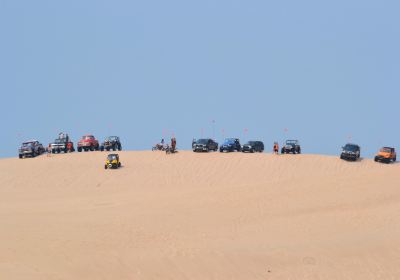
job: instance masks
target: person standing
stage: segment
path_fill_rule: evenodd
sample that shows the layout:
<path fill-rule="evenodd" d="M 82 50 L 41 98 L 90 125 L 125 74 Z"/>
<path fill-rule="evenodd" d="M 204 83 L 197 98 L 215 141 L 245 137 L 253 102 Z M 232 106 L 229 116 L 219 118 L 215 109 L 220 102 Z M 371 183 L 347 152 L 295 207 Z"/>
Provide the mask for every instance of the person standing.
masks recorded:
<path fill-rule="evenodd" d="M 274 142 L 273 150 L 274 154 L 279 154 L 279 146 L 278 142 Z"/>

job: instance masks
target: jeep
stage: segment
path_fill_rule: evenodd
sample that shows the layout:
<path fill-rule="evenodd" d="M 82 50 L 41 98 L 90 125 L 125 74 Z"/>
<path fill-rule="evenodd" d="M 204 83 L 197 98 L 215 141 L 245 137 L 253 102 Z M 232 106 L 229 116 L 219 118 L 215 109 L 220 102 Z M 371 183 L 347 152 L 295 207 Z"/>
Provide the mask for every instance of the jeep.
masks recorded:
<path fill-rule="evenodd" d="M 52 143 L 50 144 L 51 148 L 51 153 L 58 153 L 63 152 L 65 153 L 70 152 L 74 152 L 75 150 L 73 144 L 68 135 L 69 134 L 64 133 L 60 133 L 58 138 Z"/>
<path fill-rule="evenodd" d="M 95 138 L 93 135 L 84 135 L 80 141 L 79 141 L 77 146 L 78 152 L 81 152 L 82 150 L 87 151 L 91 150 L 89 151 L 99 150 L 99 142 Z"/>
<path fill-rule="evenodd" d="M 114 151 L 118 150 L 120 151 L 122 150 L 122 146 L 119 137 L 115 136 L 110 136 L 108 137 L 107 137 L 100 147 L 100 150 L 103 151 L 105 150 L 110 151 L 111 149 Z"/>
<path fill-rule="evenodd" d="M 217 151 L 218 149 L 218 143 L 211 139 L 199 139 L 192 145 L 194 153 L 195 152 L 202 152 Z"/>
<path fill-rule="evenodd" d="M 30 140 L 32 141 L 27 141 L 23 143 L 19 149 L 19 158 L 32 157 L 32 158 L 45 152 L 45 149 L 41 143 L 40 143 L 36 140 Z"/>
<path fill-rule="evenodd" d="M 396 162 L 396 155 L 395 148 L 389 147 L 384 147 L 382 148 L 381 148 L 377 155 L 375 157 L 375 162 L 380 162 L 387 163 Z"/>
<path fill-rule="evenodd" d="M 236 151 L 240 152 L 241 151 L 241 147 L 240 140 L 235 138 L 227 138 L 224 142 L 220 147 L 220 152 L 231 152 Z"/>
<path fill-rule="evenodd" d="M 242 148 L 242 152 L 252 152 L 250 153 L 259 152 L 263 152 L 264 150 L 264 145 L 262 141 L 250 141 L 245 144 L 244 144 Z"/>
<path fill-rule="evenodd" d="M 359 145 L 349 143 L 342 147 L 342 151 L 340 157 L 341 159 L 346 160 L 355 161 L 359 159 L 360 157 L 360 150 L 361 150 Z"/>
<path fill-rule="evenodd" d="M 301 149 L 300 144 L 298 140 L 286 140 L 285 144 L 282 148 L 281 150 L 281 154 L 287 154 L 291 153 L 294 154 L 301 154 Z"/>

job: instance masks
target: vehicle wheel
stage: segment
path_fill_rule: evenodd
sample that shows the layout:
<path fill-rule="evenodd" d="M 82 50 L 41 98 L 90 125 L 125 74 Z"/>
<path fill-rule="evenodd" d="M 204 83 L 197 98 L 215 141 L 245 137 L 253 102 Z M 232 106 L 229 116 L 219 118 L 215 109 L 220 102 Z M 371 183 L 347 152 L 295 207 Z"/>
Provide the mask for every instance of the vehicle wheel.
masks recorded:
<path fill-rule="evenodd" d="M 95 149 L 92 145 L 90 148 L 90 151 L 94 151 Z"/>
<path fill-rule="evenodd" d="M 100 151 L 104 151 L 104 146 L 101 146 L 100 149 Z"/>
<path fill-rule="evenodd" d="M 396 157 L 394 157 L 393 160 L 393 162 L 396 162 Z"/>
<path fill-rule="evenodd" d="M 285 151 L 282 147 L 281 152 L 282 155 L 283 153 L 284 155 Z"/>
<path fill-rule="evenodd" d="M 33 159 L 36 155 L 35 151 L 33 151 L 31 155 L 31 156 Z"/>
<path fill-rule="evenodd" d="M 374 159 L 375 162 L 378 162 L 378 158 L 376 156 Z"/>
<path fill-rule="evenodd" d="M 108 168 L 106 164 L 104 167 L 106 170 Z"/>
<path fill-rule="evenodd" d="M 88 148 L 84 148 L 84 151 L 87 152 L 90 150 Z"/>
<path fill-rule="evenodd" d="M 118 151 L 121 151 L 122 150 L 122 146 L 120 144 L 118 147 Z"/>
<path fill-rule="evenodd" d="M 116 146 L 114 144 L 113 149 L 113 151 L 116 151 Z"/>
<path fill-rule="evenodd" d="M 80 147 L 77 148 L 78 152 L 82 152 L 82 148 Z"/>
<path fill-rule="evenodd" d="M 118 167 L 121 167 L 121 162 L 119 162 L 118 165 Z"/>
<path fill-rule="evenodd" d="M 110 151 L 110 148 L 108 147 L 105 148 L 107 149 L 105 150 Z"/>
<path fill-rule="evenodd" d="M 24 157 L 20 154 L 19 153 L 19 158 L 22 159 Z"/>

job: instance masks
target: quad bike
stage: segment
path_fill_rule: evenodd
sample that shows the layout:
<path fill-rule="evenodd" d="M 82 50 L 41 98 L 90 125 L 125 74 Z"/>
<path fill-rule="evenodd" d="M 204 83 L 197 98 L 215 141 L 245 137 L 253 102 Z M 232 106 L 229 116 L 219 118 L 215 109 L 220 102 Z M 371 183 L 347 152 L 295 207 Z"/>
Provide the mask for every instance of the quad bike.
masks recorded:
<path fill-rule="evenodd" d="M 172 146 L 167 145 L 165 149 L 166 154 L 178 153 L 177 152 L 177 150 L 176 149 L 171 147 Z"/>
<path fill-rule="evenodd" d="M 164 145 L 160 144 L 156 144 L 156 145 L 152 147 L 152 151 L 165 151 L 166 149 L 166 147 Z"/>

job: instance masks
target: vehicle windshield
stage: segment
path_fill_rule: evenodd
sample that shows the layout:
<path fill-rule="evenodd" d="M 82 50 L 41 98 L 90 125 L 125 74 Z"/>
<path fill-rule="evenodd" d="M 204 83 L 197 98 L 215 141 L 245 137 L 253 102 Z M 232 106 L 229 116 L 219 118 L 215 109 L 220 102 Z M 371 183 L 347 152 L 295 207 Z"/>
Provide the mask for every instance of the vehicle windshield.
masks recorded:
<path fill-rule="evenodd" d="M 107 159 L 110 160 L 117 160 L 117 156 L 115 155 L 108 155 Z"/>
<path fill-rule="evenodd" d="M 386 153 L 391 153 L 391 148 L 385 147 L 383 148 L 379 151 Z"/>
<path fill-rule="evenodd" d="M 196 144 L 207 144 L 209 140 L 210 139 L 201 139 L 197 140 Z"/>
<path fill-rule="evenodd" d="M 59 144 L 64 143 L 64 139 L 55 139 L 54 143 L 57 144 Z"/>
<path fill-rule="evenodd" d="M 358 146 L 354 145 L 347 144 L 344 148 L 345 151 L 349 151 L 354 152 L 358 151 Z"/>
<path fill-rule="evenodd" d="M 234 144 L 235 143 L 235 139 L 226 139 L 224 143 L 225 144 Z"/>
<path fill-rule="evenodd" d="M 298 143 L 298 141 L 296 140 L 287 140 L 286 143 L 288 145 L 294 145 Z"/>
<path fill-rule="evenodd" d="M 256 145 L 256 141 L 250 141 L 246 143 L 248 144 L 246 145 L 252 145 L 250 146 Z"/>
<path fill-rule="evenodd" d="M 26 142 L 21 145 L 24 147 L 29 147 L 33 146 L 33 142 Z"/>
<path fill-rule="evenodd" d="M 90 140 L 94 139 L 94 136 L 83 136 L 82 139 L 85 140 Z"/>
<path fill-rule="evenodd" d="M 106 138 L 106 141 L 115 141 L 119 138 L 115 136 L 114 136 L 110 136 Z"/>

